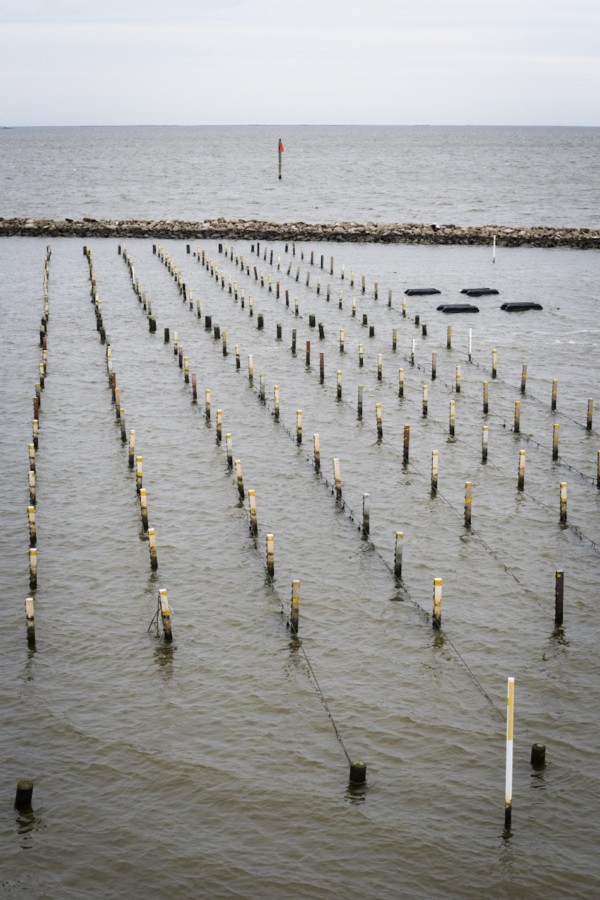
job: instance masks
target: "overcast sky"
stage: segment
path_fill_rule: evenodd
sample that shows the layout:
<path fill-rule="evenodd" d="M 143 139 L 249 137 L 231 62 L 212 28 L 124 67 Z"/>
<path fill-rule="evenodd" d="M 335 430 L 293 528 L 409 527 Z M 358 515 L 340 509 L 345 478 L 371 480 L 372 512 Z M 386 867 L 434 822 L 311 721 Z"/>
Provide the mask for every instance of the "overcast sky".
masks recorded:
<path fill-rule="evenodd" d="M 600 105 L 600 0 L 345 0 L 0 0 L 0 125 L 97 124 L 204 124 L 287 123 L 598 125 Z"/>

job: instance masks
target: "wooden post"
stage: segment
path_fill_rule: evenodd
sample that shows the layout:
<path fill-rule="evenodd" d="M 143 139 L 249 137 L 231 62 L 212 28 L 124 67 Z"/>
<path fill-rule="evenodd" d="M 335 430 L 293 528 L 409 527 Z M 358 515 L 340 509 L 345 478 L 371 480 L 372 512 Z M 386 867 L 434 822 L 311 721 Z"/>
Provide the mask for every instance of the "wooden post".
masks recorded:
<path fill-rule="evenodd" d="M 362 368 L 364 365 L 364 344 L 360 343 L 359 342 L 358 348 L 359 364 L 359 368 Z"/>
<path fill-rule="evenodd" d="M 380 354 L 377 354 L 377 380 L 381 382 L 382 380 L 382 353 L 378 353 Z"/>
<path fill-rule="evenodd" d="M 222 410 L 217 409 L 216 418 L 216 439 L 217 443 L 221 443 L 222 437 Z"/>
<path fill-rule="evenodd" d="M 555 624 L 558 626 L 562 625 L 563 621 L 564 582 L 564 570 L 557 570 L 555 573 Z"/>
<path fill-rule="evenodd" d="M 14 805 L 14 807 L 18 812 L 25 813 L 31 812 L 32 808 L 32 804 L 33 782 L 27 779 L 23 779 L 18 782 L 17 787 Z"/>
<path fill-rule="evenodd" d="M 415 366 L 415 341 L 413 338 L 411 346 L 410 362 L 411 366 Z"/>
<path fill-rule="evenodd" d="M 345 350 L 345 331 L 342 327 L 339 331 L 339 349 L 342 354 Z"/>
<path fill-rule="evenodd" d="M 401 305 L 402 313 L 402 317 L 406 319 L 407 313 L 407 298 L 403 296 Z"/>
<path fill-rule="evenodd" d="M 433 351 L 432 353 L 431 374 L 431 379 L 432 381 L 436 380 L 437 374 L 437 352 Z"/>
<path fill-rule="evenodd" d="M 438 484 L 439 460 L 439 454 L 437 450 L 433 450 L 432 453 L 431 476 L 431 490 L 432 494 L 437 494 Z"/>
<path fill-rule="evenodd" d="M 465 526 L 469 528 L 471 527 L 472 510 L 472 483 L 469 481 L 465 483 L 465 492 L 464 515 L 464 522 Z"/>
<path fill-rule="evenodd" d="M 310 367 L 311 345 L 310 339 L 306 341 L 306 346 L 305 361 L 306 367 Z"/>
<path fill-rule="evenodd" d="M 274 576 L 274 534 L 266 534 L 266 564 L 268 576 L 272 579 Z"/>
<path fill-rule="evenodd" d="M 159 589 L 159 602 L 160 612 L 163 629 L 164 638 L 167 642 L 172 640 L 172 633 L 171 618 L 172 612 L 168 600 L 168 594 L 166 589 Z"/>
<path fill-rule="evenodd" d="M 148 516 L 147 493 L 147 489 L 142 488 L 139 493 L 140 505 L 140 509 L 143 528 L 146 533 L 148 529 Z"/>
<path fill-rule="evenodd" d="M 292 329 L 292 338 L 291 349 L 292 355 L 296 356 L 296 329 Z"/>
<path fill-rule="evenodd" d="M 128 460 L 129 468 L 133 468 L 135 460 L 135 430 L 129 430 Z"/>
<path fill-rule="evenodd" d="M 299 446 L 302 442 L 302 410 L 298 408 L 296 415 L 296 441 Z"/>
<path fill-rule="evenodd" d="M 409 461 L 410 430 L 410 426 L 405 424 L 404 428 L 403 449 L 403 464 L 407 465 Z"/>
<path fill-rule="evenodd" d="M 422 416 L 427 418 L 428 412 L 428 385 L 423 385 L 422 390 L 423 394 L 422 403 Z"/>
<path fill-rule="evenodd" d="M 245 495 L 243 479 L 242 466 L 240 459 L 235 460 L 235 469 L 237 485 L 240 498 L 243 500 Z"/>
<path fill-rule="evenodd" d="M 266 403 L 266 373 L 259 373 L 259 398 L 261 402 Z"/>
<path fill-rule="evenodd" d="M 598 489 L 600 489 L 600 451 L 597 451 L 597 457 L 596 478 L 596 484 Z"/>
<path fill-rule="evenodd" d="M 196 372 L 191 372 L 192 392 L 192 399 L 195 404 L 197 401 L 197 377 Z"/>
<path fill-rule="evenodd" d="M 404 392 L 405 374 L 403 368 L 399 368 L 399 379 L 398 394 L 399 398 L 404 398 Z"/>
<path fill-rule="evenodd" d="M 526 390 L 527 370 L 527 366 L 525 363 L 522 367 L 521 382 L 520 388 L 521 394 L 525 394 Z"/>
<path fill-rule="evenodd" d="M 517 400 L 514 405 L 514 433 L 516 434 L 520 433 L 520 421 L 521 401 Z"/>
<path fill-rule="evenodd" d="M 362 534 L 363 538 L 368 538 L 370 530 L 370 497 L 369 493 L 363 493 L 363 511 Z"/>
<path fill-rule="evenodd" d="M 557 401 L 558 381 L 553 379 L 552 385 L 551 406 L 551 411 L 555 411 L 557 407 Z"/>
<path fill-rule="evenodd" d="M 494 347 L 492 350 L 492 354 L 491 375 L 492 379 L 496 379 L 497 375 L 497 351 Z"/>
<path fill-rule="evenodd" d="M 483 385 L 483 413 L 488 415 L 489 409 L 489 382 L 484 380 Z"/>
<path fill-rule="evenodd" d="M 31 648 L 35 647 L 35 624 L 34 601 L 32 597 L 28 597 L 25 601 L 25 612 L 26 620 L 27 640 L 28 644 Z"/>
<path fill-rule="evenodd" d="M 228 468 L 231 470 L 233 466 L 232 445 L 232 433 L 226 433 L 226 455 Z"/>
<path fill-rule="evenodd" d="M 567 524 L 567 482 L 560 482 L 560 524 Z"/>
<path fill-rule="evenodd" d="M 397 349 L 397 329 L 395 328 L 393 329 L 392 330 L 392 351 L 396 351 Z"/>
<path fill-rule="evenodd" d="M 255 537 L 258 533 L 257 519 L 256 502 L 256 492 L 253 490 L 249 490 L 248 493 L 249 504 L 250 526 L 250 530 Z"/>
<path fill-rule="evenodd" d="M 394 574 L 397 579 L 401 579 L 402 575 L 403 540 L 403 533 L 399 532 L 396 532 L 395 539 L 394 564 Z"/>
<path fill-rule="evenodd" d="M 35 471 L 30 469 L 28 473 L 29 487 L 29 493 L 30 503 L 35 506 L 36 502 L 36 476 Z M 599 478 L 598 485 L 600 488 L 600 451 L 599 454 Z"/>
<path fill-rule="evenodd" d="M 553 426 L 552 454 L 552 459 L 557 460 L 559 456 L 559 443 L 560 423 L 554 423 Z"/>
<path fill-rule="evenodd" d="M 325 357 L 324 352 L 319 352 L 319 361 L 320 383 L 322 384 L 324 383 L 324 379 Z"/>
<path fill-rule="evenodd" d="M 340 462 L 339 458 L 334 458 L 333 461 L 334 479 L 336 495 L 339 500 L 342 494 L 342 484 L 340 466 Z"/>
<path fill-rule="evenodd" d="M 280 390 L 279 385 L 274 385 L 273 391 L 274 405 L 274 417 L 275 421 L 279 421 L 280 415 Z"/>
<path fill-rule="evenodd" d="M 314 465 L 316 473 L 320 472 L 320 438 L 318 433 L 314 433 L 313 436 Z"/>
<path fill-rule="evenodd" d="M 506 737 L 506 767 L 505 790 L 505 811 L 504 826 L 507 830 L 511 828 L 512 808 L 512 786 L 513 764 L 513 741 L 514 719 L 514 699 L 515 681 L 514 677 L 509 677 L 507 687 L 507 714 Z"/>
<path fill-rule="evenodd" d="M 36 527 L 35 510 L 35 506 L 31 505 L 27 507 L 28 516 L 29 536 L 29 542 L 30 547 L 35 547 L 37 542 Z"/>
<path fill-rule="evenodd" d="M 342 400 L 342 371 L 338 369 L 337 374 L 337 400 Z"/>
<path fill-rule="evenodd" d="M 39 444 L 39 423 L 37 419 L 32 419 L 32 438 L 34 447 L 37 451 Z"/>
<path fill-rule="evenodd" d="M 250 385 L 254 384 L 253 383 L 254 371 L 253 359 L 253 355 L 251 353 L 248 357 L 248 377 Z"/>
<path fill-rule="evenodd" d="M 489 431 L 489 428 L 486 424 L 482 428 L 482 462 L 485 463 L 488 457 Z"/>
<path fill-rule="evenodd" d="M 455 435 L 455 413 L 456 403 L 452 399 L 449 403 L 449 435 L 453 438 Z"/>
<path fill-rule="evenodd" d="M 526 449 L 519 450 L 518 478 L 518 491 L 524 491 L 525 475 Z"/>
<path fill-rule="evenodd" d="M 28 444 L 29 462 L 29 469 L 35 472 L 36 470 L 36 456 L 35 447 L 33 443 Z"/>
<path fill-rule="evenodd" d="M 434 628 L 441 628 L 442 598 L 442 578 L 434 578 L 433 593 L 433 609 L 432 624 Z"/>
<path fill-rule="evenodd" d="M 376 417 L 377 437 L 380 442 L 383 438 L 382 409 L 382 405 L 380 401 L 375 404 Z"/>
<path fill-rule="evenodd" d="M 472 363 L 472 330 L 470 327 L 468 334 L 468 361 Z"/>
<path fill-rule="evenodd" d="M 241 360 L 240 349 L 239 345 L 235 345 L 234 348 L 235 357 L 236 363 L 236 370 L 239 370 L 241 367 Z"/>
<path fill-rule="evenodd" d="M 589 432 L 592 430 L 593 406 L 593 398 L 588 398 L 587 403 L 587 413 L 586 428 Z"/>
<path fill-rule="evenodd" d="M 207 388 L 205 390 L 205 417 L 207 421 L 210 421 L 211 415 L 211 389 Z"/>
<path fill-rule="evenodd" d="M 143 456 L 136 456 L 136 489 L 139 494 L 143 484 Z"/>
<path fill-rule="evenodd" d="M 358 419 L 362 421 L 363 409 L 363 385 L 359 385 L 358 388 L 357 414 Z"/>
<path fill-rule="evenodd" d="M 300 580 L 293 580 L 292 583 L 291 604 L 289 625 L 291 634 L 297 634 L 299 629 L 299 613 L 300 591 L 300 587 L 301 583 Z"/>
<path fill-rule="evenodd" d="M 152 571 L 156 571 L 158 567 L 157 552 L 156 537 L 154 528 L 149 528 L 148 530 L 149 550 L 150 554 L 151 566 Z"/>
<path fill-rule="evenodd" d="M 452 347 L 452 326 L 448 324 L 447 329 L 447 349 L 451 349 Z"/>

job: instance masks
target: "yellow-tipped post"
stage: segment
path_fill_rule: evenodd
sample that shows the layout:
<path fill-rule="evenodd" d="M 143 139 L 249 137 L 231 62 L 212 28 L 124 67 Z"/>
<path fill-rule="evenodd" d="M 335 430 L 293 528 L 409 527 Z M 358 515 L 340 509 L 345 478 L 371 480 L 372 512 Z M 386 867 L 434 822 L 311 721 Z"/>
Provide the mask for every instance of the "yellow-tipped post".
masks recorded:
<path fill-rule="evenodd" d="M 292 634 L 297 634 L 299 630 L 299 614 L 300 592 L 300 587 L 301 583 L 300 580 L 292 580 L 291 606 L 290 611 L 289 627 Z"/>
<path fill-rule="evenodd" d="M 156 536 L 154 528 L 149 528 L 148 531 L 149 548 L 151 567 L 151 571 L 156 571 L 158 567 L 157 551 Z"/>
<path fill-rule="evenodd" d="M 172 611 L 168 599 L 168 594 L 166 589 L 159 589 L 159 598 L 160 612 L 163 629 L 164 638 L 167 642 L 172 640 Z"/>
<path fill-rule="evenodd" d="M 442 578 L 434 578 L 433 595 L 433 611 L 432 622 L 434 628 L 441 628 L 442 604 Z"/>
<path fill-rule="evenodd" d="M 514 721 L 514 701 L 515 679 L 510 677 L 507 684 L 507 716 L 506 739 L 506 764 L 505 787 L 505 811 L 504 826 L 506 830 L 510 829 L 512 817 L 512 787 L 513 765 L 513 743 Z"/>
<path fill-rule="evenodd" d="M 258 532 L 256 502 L 256 492 L 253 490 L 249 490 L 248 493 L 249 506 L 250 528 L 251 533 L 255 536 L 259 533 Z"/>
<path fill-rule="evenodd" d="M 567 482 L 560 482 L 560 524 L 567 524 Z"/>
<path fill-rule="evenodd" d="M 274 577 L 274 534 L 266 534 L 266 564 L 267 572 L 270 578 Z"/>

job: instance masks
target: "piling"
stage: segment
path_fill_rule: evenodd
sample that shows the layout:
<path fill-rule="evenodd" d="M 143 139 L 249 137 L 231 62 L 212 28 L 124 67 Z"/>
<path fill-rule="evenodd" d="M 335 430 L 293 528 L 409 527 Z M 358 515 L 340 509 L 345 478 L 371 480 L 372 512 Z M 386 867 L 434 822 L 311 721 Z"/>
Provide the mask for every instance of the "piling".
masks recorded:
<path fill-rule="evenodd" d="M 319 352 L 319 369 L 320 383 L 323 384 L 324 380 L 325 359 L 324 352 Z"/>
<path fill-rule="evenodd" d="M 158 567 L 157 550 L 156 537 L 154 528 L 149 528 L 148 531 L 149 548 L 151 565 L 151 570 L 156 571 Z"/>
<path fill-rule="evenodd" d="M 30 547 L 35 547 L 37 542 L 35 510 L 35 506 L 31 505 L 27 507 L 28 516 L 29 538 L 29 543 Z"/>
<path fill-rule="evenodd" d="M 464 523 L 467 528 L 471 528 L 472 510 L 472 483 L 469 481 L 465 483 L 464 521 Z"/>
<path fill-rule="evenodd" d="M 368 538 L 370 530 L 370 497 L 369 493 L 363 493 L 363 510 L 362 533 L 363 538 Z"/>
<path fill-rule="evenodd" d="M 333 462 L 334 480 L 336 495 L 339 500 L 342 494 L 342 482 L 341 477 L 340 462 L 339 458 L 334 458 Z"/>
<path fill-rule="evenodd" d="M 564 591 L 564 570 L 557 570 L 555 573 L 555 623 L 558 627 L 563 624 L 563 613 Z"/>
<path fill-rule="evenodd" d="M 517 400 L 514 405 L 514 425 L 513 429 L 515 434 L 520 433 L 520 423 L 521 401 Z"/>
<path fill-rule="evenodd" d="M 455 436 L 455 415 L 456 403 L 452 399 L 449 403 L 449 434 L 451 438 Z"/>
<path fill-rule="evenodd" d="M 14 804 L 14 808 L 19 812 L 24 813 L 31 812 L 32 804 L 33 782 L 29 780 L 23 779 L 18 781 Z"/>
<path fill-rule="evenodd" d="M 172 612 L 168 600 L 168 594 L 166 589 L 159 589 L 159 602 L 160 612 L 163 629 L 164 638 L 167 642 L 172 640 L 172 633 L 171 618 Z"/>
<path fill-rule="evenodd" d="M 236 479 L 239 496 L 243 500 L 245 495 L 243 479 L 242 467 L 241 460 L 237 459 L 239 460 L 235 460 L 235 469 Z"/>
<path fill-rule="evenodd" d="M 377 437 L 380 442 L 383 438 L 382 409 L 382 405 L 380 401 L 375 404 L 376 417 Z"/>
<path fill-rule="evenodd" d="M 410 426 L 405 424 L 404 428 L 403 447 L 403 464 L 407 465 L 409 461 L 410 430 Z"/>
<path fill-rule="evenodd" d="M 296 415 L 296 441 L 299 446 L 302 442 L 302 410 L 298 408 Z"/>
<path fill-rule="evenodd" d="M 234 350 L 235 354 L 236 366 L 236 370 L 239 370 L 241 367 L 241 360 L 240 349 L 239 345 L 235 345 Z"/>
<path fill-rule="evenodd" d="M 282 337 L 282 328 L 281 324 L 277 324 L 276 327 L 276 339 L 281 341 Z"/>
<path fill-rule="evenodd" d="M 36 472 L 36 457 L 35 446 L 33 442 L 28 445 L 29 463 L 29 470 Z"/>
<path fill-rule="evenodd" d="M 274 576 L 274 534 L 266 534 L 266 565 L 268 576 L 273 579 Z"/>
<path fill-rule="evenodd" d="M 530 763 L 533 769 L 542 769 L 545 765 L 546 744 L 535 742 L 537 743 L 532 744 L 531 750 Z"/>
<path fill-rule="evenodd" d="M 266 373 L 259 373 L 259 398 L 261 402 L 266 403 Z"/>
<path fill-rule="evenodd" d="M 136 456 L 136 489 L 138 494 L 142 488 L 143 482 L 143 456 Z"/>
<path fill-rule="evenodd" d="M 32 419 L 32 438 L 34 447 L 37 451 L 39 444 L 39 423 L 37 419 Z"/>
<path fill-rule="evenodd" d="M 404 392 L 405 374 L 403 368 L 399 368 L 398 376 L 399 374 L 398 394 L 399 398 L 404 398 Z"/>
<path fill-rule="evenodd" d="M 433 591 L 433 607 L 432 624 L 434 628 L 441 628 L 442 598 L 442 578 L 434 578 Z"/>
<path fill-rule="evenodd" d="M 518 475 L 518 491 L 524 491 L 525 476 L 526 450 L 522 449 L 519 452 Z"/>
<path fill-rule="evenodd" d="M 253 384 L 254 370 L 253 360 L 253 356 L 251 353 L 248 357 L 248 379 L 251 386 Z"/>
<path fill-rule="evenodd" d="M 30 648 L 35 647 L 35 625 L 34 602 L 32 596 L 25 599 L 25 611 L 26 623 L 27 641 Z"/>
<path fill-rule="evenodd" d="M 339 350 L 343 353 L 345 349 L 345 331 L 342 327 L 339 332 Z"/>
<path fill-rule="evenodd" d="M 228 467 L 231 470 L 233 466 L 232 447 L 232 437 L 231 433 L 227 433 L 225 437 L 226 437 L 226 455 Z"/>
<path fill-rule="evenodd" d="M 337 400 L 341 401 L 342 397 L 342 371 L 338 369 L 337 374 Z"/>
<path fill-rule="evenodd" d="M 470 327 L 468 334 L 468 361 L 472 363 L 472 330 Z"/>
<path fill-rule="evenodd" d="M 559 456 L 559 443 L 560 423 L 554 423 L 553 426 L 552 452 L 552 459 L 557 460 Z"/>
<path fill-rule="evenodd" d="M 403 540 L 403 533 L 399 532 L 396 532 L 395 539 L 394 564 L 394 574 L 397 579 L 401 579 L 402 575 Z"/>
<path fill-rule="evenodd" d="M 313 443 L 314 465 L 316 473 L 320 472 L 320 438 L 318 432 L 313 435 Z"/>
<path fill-rule="evenodd" d="M 497 350 L 494 348 L 491 353 L 492 353 L 491 374 L 492 379 L 497 379 Z"/>
<path fill-rule="evenodd" d="M 36 503 L 36 480 L 35 471 L 30 469 L 28 473 L 29 493 L 30 503 L 35 506 Z M 600 486 L 600 461 L 599 463 L 599 488 Z M 600 452 L 599 454 L 599 462 L 600 460 Z"/>
<path fill-rule="evenodd" d="M 217 443 L 221 443 L 222 437 L 222 410 L 217 408 L 216 419 L 216 439 Z"/>
<path fill-rule="evenodd" d="M 364 344 L 360 343 L 359 342 L 358 348 L 359 368 L 362 368 L 364 365 Z"/>
<path fill-rule="evenodd" d="M 505 810 L 504 825 L 505 829 L 510 829 L 511 825 L 512 811 L 512 785 L 513 763 L 513 740 L 514 718 L 514 700 L 515 678 L 509 677 L 507 687 L 507 713 L 506 736 L 506 767 L 505 790 Z"/>
<path fill-rule="evenodd" d="M 560 524 L 567 524 L 567 482 L 560 482 Z"/>
<path fill-rule="evenodd" d="M 525 394 L 526 390 L 527 372 L 527 365 L 523 364 L 522 368 L 520 390 L 521 394 Z"/>
<path fill-rule="evenodd" d="M 557 403 L 558 381 L 554 379 L 552 383 L 551 406 L 551 411 L 555 411 L 557 407 Z"/>
<path fill-rule="evenodd" d="M 377 379 L 378 381 L 382 381 L 382 353 L 378 353 L 377 356 Z"/>
<path fill-rule="evenodd" d="M 415 366 L 415 341 L 413 338 L 411 346 L 410 362 L 411 366 Z"/>
<path fill-rule="evenodd" d="M 484 380 L 483 385 L 483 413 L 488 415 L 489 409 L 489 382 Z"/>
<path fill-rule="evenodd" d="M 311 341 L 309 340 L 306 341 L 305 359 L 305 363 L 306 367 L 310 367 Z"/>
<path fill-rule="evenodd" d="M 431 493 L 436 495 L 438 488 L 439 459 L 439 454 L 437 450 L 432 450 L 431 473 Z"/>
<path fill-rule="evenodd" d="M 591 432 L 592 429 L 593 407 L 593 398 L 588 398 L 587 403 L 587 410 L 586 429 Z"/>
<path fill-rule="evenodd" d="M 428 385 L 422 385 L 422 416 L 427 418 L 428 412 Z"/>
<path fill-rule="evenodd" d="M 451 349 L 452 347 L 452 326 L 448 324 L 447 329 L 447 340 L 446 345 L 447 349 Z"/>
<path fill-rule="evenodd" d="M 273 391 L 274 409 L 274 417 L 275 421 L 279 421 L 280 415 L 280 389 L 278 385 L 274 385 Z"/>
<path fill-rule="evenodd" d="M 357 418 L 362 421 L 363 409 L 363 392 L 364 388 L 363 385 L 359 385 L 358 388 L 357 413 Z"/>
<path fill-rule="evenodd" d="M 292 334 L 291 351 L 292 355 L 296 356 L 296 343 L 297 339 L 296 336 L 297 334 L 296 329 L 292 329 Z"/>
<path fill-rule="evenodd" d="M 489 428 L 486 424 L 482 428 L 482 462 L 485 463 L 488 457 L 489 431 Z"/>
<path fill-rule="evenodd" d="M 299 613 L 300 591 L 300 587 L 301 583 L 300 580 L 293 580 L 292 583 L 291 604 L 289 626 L 291 634 L 297 634 L 299 629 Z"/>
<path fill-rule="evenodd" d="M 205 390 L 205 417 L 207 421 L 210 421 L 211 415 L 211 389 L 207 388 Z"/>
<path fill-rule="evenodd" d="M 258 533 L 256 502 L 256 492 L 253 490 L 249 490 L 248 493 L 250 522 L 250 531 L 255 537 Z"/>
<path fill-rule="evenodd" d="M 33 547 L 29 547 L 29 582 L 31 591 L 37 589 L 37 550 Z"/>
<path fill-rule="evenodd" d="M 436 380 L 437 374 L 437 352 L 432 352 L 431 375 L 431 379 L 432 381 Z"/>

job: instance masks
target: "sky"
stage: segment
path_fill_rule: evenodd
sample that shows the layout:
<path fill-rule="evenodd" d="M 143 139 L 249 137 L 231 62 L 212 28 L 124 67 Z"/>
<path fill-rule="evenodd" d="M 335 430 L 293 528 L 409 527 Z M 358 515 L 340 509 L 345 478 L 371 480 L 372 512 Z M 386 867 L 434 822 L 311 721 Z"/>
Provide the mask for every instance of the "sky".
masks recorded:
<path fill-rule="evenodd" d="M 594 0 L 353 0 L 61 0 L 0 0 L 0 126 L 39 125 L 215 124 L 600 125 L 600 2 Z"/>

